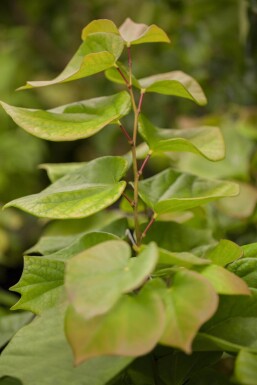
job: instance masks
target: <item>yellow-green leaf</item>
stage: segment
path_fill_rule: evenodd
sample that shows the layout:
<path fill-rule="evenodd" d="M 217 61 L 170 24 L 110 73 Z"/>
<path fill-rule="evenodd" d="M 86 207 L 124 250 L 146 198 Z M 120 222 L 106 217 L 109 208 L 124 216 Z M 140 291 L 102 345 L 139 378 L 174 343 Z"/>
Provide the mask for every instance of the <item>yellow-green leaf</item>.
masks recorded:
<path fill-rule="evenodd" d="M 123 293 L 127 293 L 141 286 L 154 269 L 158 258 L 158 250 L 153 242 L 147 247 L 135 258 L 131 258 L 131 250 L 128 244 L 123 241 L 108 241 L 86 250 L 68 261 L 66 271 L 65 284 L 69 300 L 77 312 L 87 319 L 106 313 L 119 299 Z"/>
<path fill-rule="evenodd" d="M 114 123 L 129 112 L 131 105 L 130 98 L 127 92 L 124 91 L 114 95 L 86 100 L 66 105 L 47 111 L 22 108 L 9 105 L 3 102 L 0 103 L 7 113 L 14 121 L 18 125 L 31 134 L 40 138 L 53 141 L 70 141 L 89 137 L 95 134 L 108 124 Z"/>
<path fill-rule="evenodd" d="M 146 43 L 161 42 L 165 42 L 169 44 L 170 40 L 166 33 L 160 28 L 154 24 L 149 26 L 141 23 L 136 23 L 129 18 L 127 18 L 120 27 L 119 30 L 121 36 L 124 40 L 128 46 L 138 44 Z"/>
<path fill-rule="evenodd" d="M 144 140 L 146 141 L 149 146 L 150 150 L 157 153 L 162 152 L 176 151 L 177 152 L 192 152 L 201 155 L 210 160 L 215 161 L 223 159 L 225 155 L 225 150 L 223 138 L 218 127 L 200 127 L 180 130 L 178 129 L 161 129 L 156 127 L 147 119 L 141 114 L 139 121 L 139 131 Z"/>
<path fill-rule="evenodd" d="M 127 356 L 131 357 L 144 355 L 152 350 L 158 342 L 162 334 L 165 323 L 164 306 L 160 296 L 159 296 L 152 290 L 143 290 L 139 294 L 131 296 L 127 295 L 122 296 L 118 303 L 106 314 L 102 315 L 86 320 L 80 315 L 70 306 L 67 311 L 65 327 L 68 340 L 72 347 L 75 358 L 75 363 L 79 364 L 88 359 L 94 357 L 107 355 L 116 356 Z"/>
<path fill-rule="evenodd" d="M 94 20 L 87 25 L 87 26 L 83 28 L 82 33 L 82 40 L 85 40 L 89 34 L 100 32 L 111 33 L 119 35 L 119 31 L 115 24 L 110 20 L 106 19 L 96 19 L 98 20 Z"/>
<path fill-rule="evenodd" d="M 96 159 L 79 168 L 59 179 L 40 193 L 28 196 L 11 201 L 4 207 L 16 207 L 33 215 L 40 217 L 61 219 L 70 218 L 83 218 L 95 213 L 109 206 L 119 199 L 126 186 L 126 181 L 119 181 L 125 173 L 127 167 L 127 163 L 123 158 L 109 156 Z"/>
<path fill-rule="evenodd" d="M 189 99 L 195 102 L 200 105 L 205 105 L 207 102 L 206 96 L 197 81 L 190 76 L 181 71 L 171 71 L 173 72 L 164 73 L 144 78 L 139 80 L 142 89 L 146 92 L 153 92 L 162 94 L 167 95 L 172 95 Z"/>

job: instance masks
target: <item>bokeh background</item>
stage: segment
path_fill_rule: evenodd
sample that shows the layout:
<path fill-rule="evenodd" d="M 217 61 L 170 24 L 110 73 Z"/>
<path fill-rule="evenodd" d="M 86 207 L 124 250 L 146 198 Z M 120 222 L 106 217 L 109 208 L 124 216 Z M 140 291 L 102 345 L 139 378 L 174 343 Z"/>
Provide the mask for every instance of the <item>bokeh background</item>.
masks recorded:
<path fill-rule="evenodd" d="M 91 21 L 98 18 L 109 18 L 119 26 L 126 17 L 131 17 L 134 21 L 158 25 L 166 31 L 172 40 L 172 45 L 153 44 L 133 47 L 134 65 L 134 74 L 139 77 L 174 70 L 181 70 L 196 78 L 205 90 L 209 103 L 205 108 L 195 106 L 190 100 L 153 95 L 144 106 L 144 110 L 156 124 L 162 127 L 187 127 L 201 123 L 221 126 L 227 146 L 227 159 L 214 165 L 190 155 L 176 155 L 167 160 L 157 159 L 150 164 L 155 172 L 167 162 L 182 170 L 210 177 L 228 178 L 239 181 L 241 188 L 241 195 L 233 201 L 224 200 L 217 206 L 209 206 L 206 215 L 199 213 L 195 222 L 196 226 L 211 227 L 217 238 L 226 237 L 241 243 L 257 241 L 256 229 L 257 173 L 257 106 L 257 0 L 126 0 L 46 0 L 42 1 L 28 0 L 2 0 L 0 4 L 0 99 L 14 105 L 30 108 L 51 108 L 74 101 L 114 93 L 118 88 L 108 82 L 102 74 L 76 82 L 33 90 L 15 92 L 16 88 L 24 84 L 27 80 L 50 79 L 56 76 L 64 67 L 79 45 L 81 29 Z M 1 205 L 15 198 L 40 191 L 48 182 L 44 172 L 38 169 L 39 163 L 54 162 L 86 161 L 102 155 L 126 153 L 126 144 L 115 128 L 110 127 L 92 138 L 69 143 L 55 143 L 45 142 L 27 134 L 18 127 L 0 110 L 0 201 Z M 45 223 L 15 210 L 0 211 L 0 284 L 4 290 L 16 282 L 21 272 L 23 251 L 35 243 Z"/>

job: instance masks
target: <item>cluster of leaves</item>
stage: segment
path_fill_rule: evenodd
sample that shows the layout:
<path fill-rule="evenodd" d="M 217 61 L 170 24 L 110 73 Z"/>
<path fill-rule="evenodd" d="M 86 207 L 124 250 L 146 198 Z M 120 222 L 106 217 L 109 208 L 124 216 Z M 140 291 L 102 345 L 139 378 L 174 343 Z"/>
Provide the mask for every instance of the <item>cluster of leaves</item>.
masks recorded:
<path fill-rule="evenodd" d="M 39 217 L 54 219 L 51 230 L 41 238 L 37 244 L 26 253 L 22 278 L 12 289 L 21 294 L 21 298 L 11 309 L 24 311 L 21 323 L 29 319 L 30 311 L 38 316 L 17 332 L 0 357 L 0 384 L 36 384 L 49 385 L 55 382 L 62 385 L 71 384 L 97 385 L 126 383 L 135 385 L 168 384 L 231 384 L 230 373 L 224 375 L 218 368 L 229 359 L 235 362 L 233 380 L 246 385 L 254 384 L 256 376 L 257 349 L 256 264 L 257 249 L 255 244 L 241 247 L 228 240 L 215 241 L 210 231 L 201 229 L 189 222 L 182 223 L 186 216 L 201 206 L 225 197 L 238 196 L 239 189 L 236 183 L 184 173 L 169 167 L 145 180 L 142 175 L 149 160 L 155 156 L 184 152 L 212 161 L 222 160 L 225 155 L 224 143 L 219 128 L 205 125 L 188 129 L 159 129 L 141 113 L 142 105 L 149 93 L 179 96 L 203 106 L 207 101 L 199 83 L 180 70 L 137 79 L 132 72 L 131 46 L 155 42 L 169 43 L 169 39 L 164 31 L 155 25 L 136 24 L 128 18 L 119 29 L 110 20 L 94 20 L 82 30 L 82 44 L 60 75 L 50 81 L 28 82 L 22 89 L 64 83 L 105 71 L 106 78 L 127 88 L 117 94 L 77 102 L 46 111 L 15 107 L 3 102 L 2 107 L 21 128 L 37 137 L 53 141 L 69 141 L 90 137 L 109 125 L 116 125 L 123 132 L 132 151 L 122 156 L 106 156 L 84 163 L 44 165 L 52 184 L 40 193 L 13 200 L 7 204 Z M 126 117 L 132 111 L 134 118 L 133 131 L 125 127 Z M 125 46 L 128 52 L 128 67 L 119 61 Z M 121 198 L 120 209 L 106 209 Z M 137 133 L 144 142 L 137 147 Z M 144 158 L 141 167 L 137 166 L 139 158 Z M 136 103 L 136 89 L 141 93 Z M 129 170 L 133 166 L 132 181 Z"/>

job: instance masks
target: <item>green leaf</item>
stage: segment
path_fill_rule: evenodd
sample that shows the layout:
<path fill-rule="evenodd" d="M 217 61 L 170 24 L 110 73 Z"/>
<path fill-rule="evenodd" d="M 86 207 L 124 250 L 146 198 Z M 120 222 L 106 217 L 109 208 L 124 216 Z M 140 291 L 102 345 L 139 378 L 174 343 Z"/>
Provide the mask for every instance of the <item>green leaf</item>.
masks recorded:
<path fill-rule="evenodd" d="M 252 244 L 248 244 L 243 246 L 242 247 L 244 253 L 243 257 L 246 258 L 257 258 L 257 243 L 250 243 Z"/>
<path fill-rule="evenodd" d="M 191 353 L 191 348 L 192 342 L 197 332 L 204 322 L 206 322 L 215 312 L 218 306 L 218 297 L 214 290 L 207 280 L 200 275 L 194 272 L 185 270 L 177 273 L 174 277 L 172 287 L 162 292 L 166 307 L 166 327 L 163 335 L 160 341 L 163 344 L 181 349 L 187 353 Z"/>
<path fill-rule="evenodd" d="M 4 377 L 0 379 L 0 385 L 23 385 L 20 381 L 12 377 Z"/>
<path fill-rule="evenodd" d="M 95 317 L 87 320 L 76 312 L 70 305 L 66 315 L 66 334 L 74 353 L 75 359 L 75 363 L 78 364 L 90 358 L 104 355 L 139 356 L 147 353 L 152 350 L 159 340 L 162 334 L 165 323 L 164 308 L 161 298 L 156 294 L 154 290 L 143 290 L 139 294 L 132 296 L 124 295 L 112 309 L 106 314 Z"/>
<path fill-rule="evenodd" d="M 13 206 L 21 209 L 35 216 L 49 218 L 82 218 L 93 214 L 109 206 L 119 199 L 126 186 L 126 181 L 119 182 L 120 178 L 124 175 L 127 165 L 125 160 L 120 157 L 113 157 L 109 156 L 96 159 L 81 167 L 81 168 L 70 173 L 61 178 L 40 193 L 17 199 L 10 202 L 5 207 Z"/>
<path fill-rule="evenodd" d="M 209 265 L 209 266 L 201 268 L 201 274 L 212 284 L 215 289 L 219 294 L 234 295 L 249 295 L 251 294 L 246 283 L 241 279 L 234 274 L 224 268 L 220 266 L 214 265 Z"/>
<path fill-rule="evenodd" d="M 49 255 L 70 245 L 81 237 L 88 233 L 98 231 L 106 231 L 107 226 L 121 217 L 121 213 L 116 210 L 103 210 L 89 217 L 78 219 L 57 220 L 49 222 L 42 236 L 37 243 L 27 250 L 26 249 L 25 254 L 34 254 Z"/>
<path fill-rule="evenodd" d="M 48 177 L 51 182 L 52 183 L 69 173 L 75 170 L 77 170 L 86 164 L 88 163 L 86 162 L 75 162 L 71 163 L 56 163 L 52 164 L 48 163 L 42 164 L 38 168 L 46 170 L 47 174 Z"/>
<path fill-rule="evenodd" d="M 64 263 L 61 261 L 52 260 L 45 257 L 24 256 L 24 269 L 19 282 L 10 289 L 17 292 L 22 295 L 21 299 L 11 308 L 14 310 L 21 309 L 28 310 L 34 313 L 39 314 L 59 303 L 64 301 L 65 297 L 64 289 L 63 285 L 64 281 Z"/>
<path fill-rule="evenodd" d="M 198 377 L 205 367 L 210 366 L 214 364 L 218 361 L 221 356 L 221 352 L 194 352 L 190 355 L 185 354 L 179 351 L 172 351 L 172 353 L 168 355 L 165 355 L 158 360 L 158 366 L 160 377 L 166 385 L 171 385 L 169 384 L 180 385 L 186 384 L 195 373 Z M 206 385 L 207 383 L 203 384 Z"/>
<path fill-rule="evenodd" d="M 218 244 L 213 247 L 212 247 L 205 253 L 204 257 L 207 258 L 212 261 L 215 265 L 225 266 L 234 261 L 242 257 L 243 255 L 243 249 L 235 243 L 229 240 L 222 239 Z"/>
<path fill-rule="evenodd" d="M 160 214 L 168 212 L 184 210 L 190 209 L 213 201 L 225 196 L 234 196 L 238 194 L 238 185 L 234 183 L 225 181 L 215 181 L 202 179 L 190 174 L 179 174 L 171 169 L 167 169 L 162 172 L 148 179 L 139 182 L 139 194 L 142 200 L 155 211 L 156 214 Z"/>
<path fill-rule="evenodd" d="M 206 368 L 201 371 L 200 372 L 195 374 L 187 383 L 187 385 L 207 385 L 205 384 L 212 385 L 233 385 L 233 384 L 225 374 L 223 373 L 213 369 L 214 368 Z"/>
<path fill-rule="evenodd" d="M 87 36 L 86 40 L 82 43 L 78 50 L 61 73 L 55 78 L 49 81 L 30 81 L 24 86 L 19 88 L 19 90 L 36 87 L 40 87 L 62 83 L 86 77 L 103 71 L 115 65 L 115 63 L 123 51 L 124 43 L 120 36 L 113 33 L 99 33 L 93 33 Z"/>
<path fill-rule="evenodd" d="M 97 244 L 118 238 L 108 233 L 100 232 L 94 232 L 82 235 L 81 235 L 70 245 L 52 254 L 43 257 L 25 256 L 24 259 L 24 269 L 19 282 L 10 289 L 21 294 L 21 298 L 11 309 L 22 309 L 32 311 L 33 313 L 40 314 L 44 311 L 63 302 L 66 298 L 64 291 L 64 276 L 65 262 L 73 256 Z"/>
<path fill-rule="evenodd" d="M 235 363 L 234 380 L 235 380 L 241 384 L 254 385 L 256 385 L 257 371 L 257 355 L 255 354 L 250 353 L 244 350 L 240 351 L 236 359 Z"/>
<path fill-rule="evenodd" d="M 235 274 L 241 278 L 246 282 L 249 287 L 253 288 L 257 288 L 257 259 L 255 258 L 242 258 L 241 260 L 235 261 L 228 266 L 228 270 Z"/>
<path fill-rule="evenodd" d="M 95 134 L 109 124 L 112 124 L 129 112 L 131 103 L 128 92 L 124 91 L 117 94 L 110 96 L 91 99 L 62 106 L 48 111 L 40 110 L 35 110 L 11 106 L 3 102 L 0 103 L 7 113 L 14 121 L 18 125 L 31 134 L 46 140 L 55 141 L 70 141 L 89 137 Z"/>
<path fill-rule="evenodd" d="M 0 362 L 0 376 L 12 376 L 22 381 L 26 385 L 33 385 L 38 384 L 40 378 L 40 385 L 79 385 L 83 384 L 98 385 L 104 385 L 131 362 L 131 358 L 126 357 L 102 357 L 90 360 L 78 367 L 74 367 L 72 353 L 64 335 L 63 326 L 63 314 L 58 309 L 54 308 L 35 319 L 30 325 L 20 329 L 2 354 Z"/>
<path fill-rule="evenodd" d="M 111 33 L 119 35 L 119 31 L 115 24 L 110 20 L 106 19 L 96 19 L 98 20 L 94 20 L 87 25 L 87 26 L 83 28 L 82 33 L 82 40 L 85 40 L 88 36 L 89 35 L 93 33 L 100 32 Z"/>
<path fill-rule="evenodd" d="M 205 229 L 195 228 L 187 224 L 181 224 L 173 222 L 168 222 L 156 221 L 151 227 L 147 233 L 146 237 L 143 239 L 143 243 L 148 243 L 152 241 L 156 243 L 160 248 L 168 250 L 172 252 L 181 252 L 190 251 L 195 248 L 202 245 L 210 245 L 215 242 L 212 236 L 212 231 L 206 227 Z M 144 224 L 143 229 L 146 225 Z"/>
<path fill-rule="evenodd" d="M 48 255 L 47 257 L 53 260 L 61 261 L 65 262 L 75 255 L 76 255 L 87 249 L 99 244 L 112 240 L 119 240 L 119 238 L 112 234 L 105 232 L 95 231 L 97 232 L 91 232 L 77 235 L 77 236 L 71 244 L 64 248 L 53 253 Z"/>
<path fill-rule="evenodd" d="M 146 43 L 161 42 L 165 42 L 169 44 L 170 40 L 165 32 L 160 28 L 154 24 L 149 26 L 142 24 L 133 22 L 130 18 L 127 18 L 120 27 L 119 30 L 121 36 L 124 40 L 128 46 L 138 44 Z"/>
<path fill-rule="evenodd" d="M 209 350 L 210 351 L 225 350 L 231 352 L 237 352 L 244 348 L 250 351 L 257 353 L 257 291 L 253 288 L 251 296 L 220 296 L 220 303 L 217 311 L 213 318 L 204 325 L 195 340 L 193 346 L 194 350 L 203 351 Z"/>
<path fill-rule="evenodd" d="M 31 313 L 25 312 L 17 312 L 13 313 L 9 312 L 8 313 L 4 315 L 0 315 L 0 348 L 2 348 L 15 334 L 19 329 L 30 321 L 32 317 Z"/>
<path fill-rule="evenodd" d="M 172 95 L 180 97 L 189 99 L 200 105 L 204 105 L 208 102 L 203 91 L 199 84 L 190 76 L 181 71 L 171 71 L 173 72 L 164 73 L 144 78 L 139 80 L 141 88 L 145 92 L 153 92 L 162 94 L 167 95 Z"/>
<path fill-rule="evenodd" d="M 68 261 L 66 271 L 65 284 L 69 300 L 77 312 L 87 319 L 106 313 L 119 299 L 123 293 L 127 293 L 141 286 L 154 269 L 158 258 L 158 250 L 155 244 L 151 244 L 141 253 L 135 258 L 131 258 L 131 250 L 128 244 L 123 241 L 108 241 L 93 247 L 81 253 Z"/>
<path fill-rule="evenodd" d="M 158 264 L 163 265 L 175 265 L 183 267 L 190 268 L 195 265 L 196 266 L 207 265 L 211 262 L 209 260 L 202 258 L 200 258 L 191 253 L 187 252 L 181 252 L 179 253 L 175 252 L 171 252 L 162 248 L 159 248 L 159 255 Z"/>
<path fill-rule="evenodd" d="M 122 72 L 127 80 L 129 80 L 129 70 L 123 63 L 119 62 L 116 63 L 117 65 L 118 66 L 114 68 L 115 67 L 110 68 L 105 71 L 105 75 L 107 79 L 115 83 L 120 84 L 126 85 L 126 83 L 125 81 L 117 69 L 117 67 L 122 71 Z M 135 87 L 140 89 L 141 87 L 138 80 L 137 80 L 133 74 L 132 74 L 131 78 L 132 82 L 132 86 L 133 84 Z"/>
<path fill-rule="evenodd" d="M 175 151 L 178 152 L 191 152 L 202 156 L 210 160 L 215 161 L 223 159 L 225 155 L 225 151 L 224 142 L 219 128 L 215 127 L 202 127 L 178 130 L 176 129 L 161 129 L 156 127 L 147 119 L 142 115 L 140 115 L 139 122 L 139 131 L 144 140 L 146 141 L 151 151 L 155 153 Z"/>

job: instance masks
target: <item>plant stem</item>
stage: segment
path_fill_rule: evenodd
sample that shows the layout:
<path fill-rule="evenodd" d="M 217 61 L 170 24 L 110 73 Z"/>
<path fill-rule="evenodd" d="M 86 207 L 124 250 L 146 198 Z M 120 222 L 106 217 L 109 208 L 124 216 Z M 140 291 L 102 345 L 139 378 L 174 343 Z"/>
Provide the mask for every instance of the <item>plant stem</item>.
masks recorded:
<path fill-rule="evenodd" d="M 155 221 L 156 218 L 154 213 L 150 221 L 143 232 L 141 236 L 141 240 L 145 237 L 148 231 Z"/>
<path fill-rule="evenodd" d="M 150 158 L 152 153 L 150 152 L 149 152 L 146 157 L 141 166 L 141 167 L 138 172 L 138 175 L 141 176 L 145 167 L 148 162 Z"/>
<path fill-rule="evenodd" d="M 133 139 L 132 139 L 127 131 L 123 125 L 119 122 L 119 126 L 121 129 L 123 133 L 128 141 L 128 142 L 131 146 L 133 143 Z"/>
<path fill-rule="evenodd" d="M 129 202 L 132 207 L 134 207 L 134 201 L 133 201 L 124 193 L 122 194 L 125 199 Z"/>

